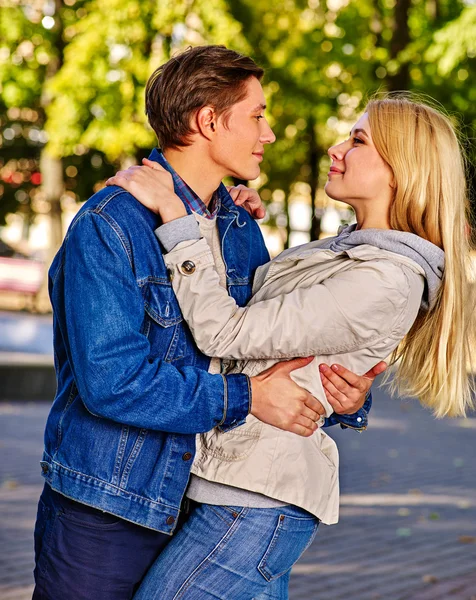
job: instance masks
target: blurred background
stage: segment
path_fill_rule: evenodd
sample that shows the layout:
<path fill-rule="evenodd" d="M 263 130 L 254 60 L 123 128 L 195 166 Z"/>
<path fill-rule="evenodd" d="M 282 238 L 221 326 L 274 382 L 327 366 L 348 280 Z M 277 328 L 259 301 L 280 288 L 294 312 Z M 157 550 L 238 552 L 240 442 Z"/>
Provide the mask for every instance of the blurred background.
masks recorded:
<path fill-rule="evenodd" d="M 410 90 L 436 99 L 454 118 L 463 132 L 468 156 L 474 162 L 476 110 L 476 8 L 474 0 L 124 0 L 1 0 L 0 45 L 0 239 L 0 304 L 48 311 L 44 265 L 49 263 L 80 204 L 97 191 L 116 170 L 139 162 L 157 142 L 144 116 L 144 86 L 151 72 L 173 54 L 191 45 L 220 43 L 252 56 L 266 71 L 264 86 L 268 104 L 268 117 L 278 141 L 267 150 L 260 178 L 252 182 L 268 205 L 268 214 L 262 225 L 272 255 L 281 249 L 334 233 L 340 224 L 352 220 L 352 213 L 344 206 L 328 200 L 322 190 L 329 164 L 326 149 L 346 134 L 372 94 L 387 90 Z M 467 168 L 474 199 L 475 169 Z"/>
<path fill-rule="evenodd" d="M 278 140 L 267 148 L 260 178 L 247 184 L 258 189 L 268 209 L 261 226 L 272 255 L 281 249 L 335 233 L 340 225 L 352 221 L 353 215 L 346 206 L 329 200 L 323 191 L 329 164 L 326 148 L 346 136 L 372 94 L 392 90 L 408 90 L 436 100 L 460 127 L 467 156 L 474 225 L 476 189 L 475 159 L 476 101 L 476 0 L 0 0 L 0 401 L 0 599 L 30 600 L 33 587 L 33 531 L 37 501 L 42 485 L 39 466 L 45 420 L 55 393 L 51 318 L 46 281 L 47 268 L 78 208 L 118 169 L 139 163 L 157 143 L 144 115 L 144 88 L 149 75 L 173 54 L 193 45 L 222 44 L 251 56 L 267 70 L 264 82 L 268 118 Z M 396 401 L 376 385 L 369 430 L 362 435 L 334 428 L 328 433 L 338 441 L 341 457 L 341 524 L 337 527 L 321 528 L 313 545 L 292 572 L 291 599 L 302 600 L 476 600 L 476 418 L 436 420 L 415 402 Z"/>

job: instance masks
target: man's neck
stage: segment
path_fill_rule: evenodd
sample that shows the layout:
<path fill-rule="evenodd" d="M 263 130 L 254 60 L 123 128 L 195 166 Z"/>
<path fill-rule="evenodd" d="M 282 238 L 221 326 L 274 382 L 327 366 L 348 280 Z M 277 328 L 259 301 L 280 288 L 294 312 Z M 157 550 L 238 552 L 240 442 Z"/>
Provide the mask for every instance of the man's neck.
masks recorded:
<path fill-rule="evenodd" d="M 206 206 L 208 206 L 214 193 L 219 186 L 224 175 L 221 172 L 213 162 L 203 155 L 202 150 L 192 145 L 181 150 L 168 149 L 163 152 L 166 159 L 172 167 L 188 186 L 196 193 Z"/>

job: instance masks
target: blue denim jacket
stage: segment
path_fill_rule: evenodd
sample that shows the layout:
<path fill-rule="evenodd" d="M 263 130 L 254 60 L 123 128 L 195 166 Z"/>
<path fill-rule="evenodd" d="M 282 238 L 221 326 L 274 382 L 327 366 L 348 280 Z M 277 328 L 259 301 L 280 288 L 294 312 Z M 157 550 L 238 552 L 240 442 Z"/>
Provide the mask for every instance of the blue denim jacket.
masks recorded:
<path fill-rule="evenodd" d="M 225 429 L 241 424 L 249 412 L 251 396 L 248 377 L 241 375 L 212 375 L 208 373 L 209 359 L 198 350 L 179 309 L 154 231 L 160 219 L 121 188 L 108 186 L 96 194 L 83 206 L 73 221 L 49 272 L 50 295 L 54 311 L 54 349 L 58 388 L 46 425 L 44 457 L 41 463 L 43 476 L 54 489 L 71 498 L 147 527 L 169 534 L 174 532 L 195 451 L 195 434 L 220 426 Z M 269 258 L 258 226 L 244 210 L 234 205 L 225 188 L 220 186 L 221 207 L 217 217 L 227 275 L 229 292 L 242 307 L 250 298 L 253 273 Z M 362 410 L 355 415 L 332 418 L 328 423 L 340 422 L 358 429 L 366 427 L 366 411 Z M 159 160 L 158 153 L 154 151 L 151 158 Z"/>

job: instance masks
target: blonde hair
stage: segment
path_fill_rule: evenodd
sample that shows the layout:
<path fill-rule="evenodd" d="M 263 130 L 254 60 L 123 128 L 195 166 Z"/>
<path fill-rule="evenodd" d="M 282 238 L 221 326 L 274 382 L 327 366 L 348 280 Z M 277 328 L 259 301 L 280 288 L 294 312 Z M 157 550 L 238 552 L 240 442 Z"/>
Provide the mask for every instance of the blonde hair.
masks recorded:
<path fill-rule="evenodd" d="M 392 388 L 399 393 L 418 397 L 423 404 L 431 408 L 436 417 L 465 415 L 467 409 L 474 406 L 470 381 L 467 370 L 474 336 L 473 303 L 470 299 L 471 287 L 468 276 L 470 253 L 469 205 L 466 186 L 464 154 L 450 119 L 435 108 L 400 95 L 371 100 L 366 108 L 375 148 L 392 169 L 394 181 L 394 199 L 390 211 L 390 225 L 392 229 L 413 233 L 440 247 L 445 253 L 445 271 L 436 304 L 428 311 L 421 310 L 411 330 L 391 356 L 398 366 Z"/>

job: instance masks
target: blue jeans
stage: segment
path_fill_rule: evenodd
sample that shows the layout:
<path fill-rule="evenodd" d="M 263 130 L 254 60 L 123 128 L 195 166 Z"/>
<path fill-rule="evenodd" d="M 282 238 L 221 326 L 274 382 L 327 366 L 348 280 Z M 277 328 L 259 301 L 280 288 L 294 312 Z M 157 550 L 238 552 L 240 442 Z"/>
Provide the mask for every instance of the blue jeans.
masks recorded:
<path fill-rule="evenodd" d="M 46 484 L 40 498 L 35 533 L 35 588 L 32 600 L 130 600 L 148 569 L 172 537 L 129 522 L 115 516 L 73 501 L 54 491 Z"/>
<path fill-rule="evenodd" d="M 208 505 L 202 504 L 195 508 L 182 528 L 174 537 L 148 572 L 133 600 L 251 600 L 286 600 L 288 596 L 288 581 L 291 568 L 311 543 L 318 527 L 319 520 L 303 510 L 293 506 L 266 509 Z"/>

